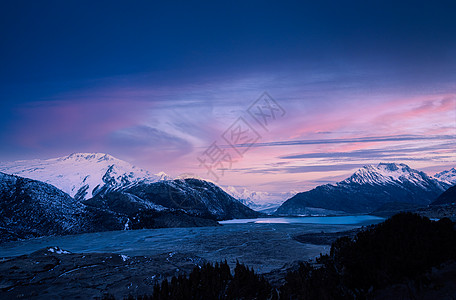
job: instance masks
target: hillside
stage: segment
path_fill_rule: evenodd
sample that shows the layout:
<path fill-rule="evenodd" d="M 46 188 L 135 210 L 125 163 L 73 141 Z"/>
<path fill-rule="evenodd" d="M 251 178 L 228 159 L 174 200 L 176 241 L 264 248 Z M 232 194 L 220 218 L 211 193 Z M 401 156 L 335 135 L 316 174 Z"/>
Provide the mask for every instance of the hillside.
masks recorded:
<path fill-rule="evenodd" d="M 376 166 L 369 165 L 365 166 L 357 171 L 350 177 L 338 183 L 319 186 L 309 191 L 300 193 L 289 199 L 278 208 L 276 212 L 277 215 L 307 215 L 311 211 L 317 208 L 328 210 L 327 214 L 337 211 L 348 213 L 369 213 L 388 203 L 395 202 L 407 203 L 418 206 L 430 204 L 434 199 L 449 187 L 449 184 L 427 175 L 423 172 L 415 170 L 404 164 L 386 163 L 381 163 Z"/>

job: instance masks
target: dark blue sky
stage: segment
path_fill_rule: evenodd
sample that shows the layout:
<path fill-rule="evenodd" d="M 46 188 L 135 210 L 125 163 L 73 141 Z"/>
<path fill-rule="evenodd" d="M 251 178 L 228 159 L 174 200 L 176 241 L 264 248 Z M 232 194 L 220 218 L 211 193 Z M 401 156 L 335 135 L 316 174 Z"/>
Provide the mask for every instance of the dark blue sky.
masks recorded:
<path fill-rule="evenodd" d="M 452 111 L 455 105 L 456 77 L 456 1 L 219 1 L 197 2 L 137 1 L 1 1 L 0 9 L 0 160 L 61 156 L 75 151 L 106 152 L 148 167 L 177 173 L 193 163 L 197 152 L 219 137 L 244 108 L 265 90 L 278 98 L 289 113 L 287 123 L 262 141 L 268 143 L 297 140 L 333 139 L 374 138 L 382 136 L 432 136 L 432 141 L 442 141 L 442 151 L 450 150 L 448 135 L 455 133 Z M 367 151 L 364 145 L 353 148 L 338 148 L 298 149 L 263 155 L 281 161 L 280 157 L 310 153 L 340 153 L 344 151 Z M 434 168 L 450 165 L 448 154 L 436 158 L 425 152 L 412 154 L 425 161 L 419 167 Z M 404 154 L 388 158 L 405 160 L 408 149 L 439 149 L 440 145 L 406 144 L 389 151 Z M 381 159 L 385 149 L 370 144 L 373 162 Z M 245 159 L 246 168 L 261 167 L 259 161 Z M 397 125 L 388 116 L 397 115 L 403 122 Z M 316 160 L 303 162 L 298 166 L 314 164 Z"/>
<path fill-rule="evenodd" d="M 88 80 L 127 74 L 151 73 L 164 80 L 187 80 L 194 76 L 203 77 L 207 75 L 228 76 L 233 73 L 269 69 L 276 70 L 296 64 L 303 67 L 341 67 L 345 64 L 358 64 L 376 66 L 386 63 L 394 68 L 440 73 L 454 71 L 456 37 L 456 27 L 454 23 L 455 2 L 383 1 L 307 1 L 285 2 L 255 1 L 223 2 L 218 1 L 198 2 L 125 1 L 2 1 L 0 12 L 1 48 L 1 78 L 2 86 L 57 82 L 71 84 L 79 80 Z"/>

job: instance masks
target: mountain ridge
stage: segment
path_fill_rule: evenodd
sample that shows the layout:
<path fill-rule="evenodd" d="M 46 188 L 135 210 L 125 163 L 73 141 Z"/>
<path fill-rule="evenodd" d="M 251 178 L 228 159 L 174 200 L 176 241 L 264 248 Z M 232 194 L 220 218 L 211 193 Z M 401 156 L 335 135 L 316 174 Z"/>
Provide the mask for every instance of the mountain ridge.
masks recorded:
<path fill-rule="evenodd" d="M 276 209 L 285 201 L 292 196 L 296 194 L 294 191 L 278 193 L 273 193 L 257 191 L 252 191 L 244 187 L 242 188 L 237 188 L 233 186 L 226 186 L 222 187 L 224 191 L 245 205 L 249 207 L 254 210 L 264 212 L 272 212 Z"/>
<path fill-rule="evenodd" d="M 152 176 L 147 172 L 104 153 L 75 153 L 68 156 L 49 160 L 33 160 L 29 166 L 30 161 L 24 161 L 2 164 L 0 169 L 22 174 L 31 173 L 41 178 L 49 174 L 53 175 L 46 182 L 17 175 L 12 175 L 0 172 L 0 230 L 4 233 L 0 241 L 51 235 L 60 235 L 113 230 L 173 227 L 218 226 L 217 220 L 258 217 L 262 214 L 252 210 L 229 195 L 216 185 L 207 181 L 191 178 L 173 180 L 163 172 Z M 65 187 L 72 195 L 52 184 L 54 182 Z"/>
<path fill-rule="evenodd" d="M 90 232 L 123 229 L 123 225 L 127 220 L 120 215 L 110 212 L 104 212 L 97 209 L 88 208 L 80 202 L 70 197 L 68 194 L 49 184 L 35 180 L 18 176 L 5 174 L 0 172 L 0 224 L 0 228 L 2 232 L 0 242 L 11 240 L 29 238 L 52 235 L 58 235 L 75 234 L 85 232 Z"/>
<path fill-rule="evenodd" d="M 449 170 L 445 170 L 441 172 L 435 174 L 433 177 L 436 178 L 441 181 L 448 183 L 452 185 L 456 185 L 456 168 L 452 168 Z"/>
<path fill-rule="evenodd" d="M 67 156 L 43 160 L 39 159 L 0 163 L 0 171 L 8 174 L 15 175 L 48 183 L 53 185 L 65 192 L 76 199 L 81 200 L 89 199 L 97 194 L 103 186 L 108 186 L 112 188 L 116 188 L 140 182 L 154 182 L 167 179 L 169 177 L 164 173 L 152 174 L 127 162 L 116 158 L 111 155 L 103 153 L 73 153 Z"/>
<path fill-rule="evenodd" d="M 426 173 L 410 168 L 407 164 L 385 163 L 380 163 L 376 166 L 366 165 L 347 178 L 335 184 L 329 184 L 318 186 L 311 190 L 299 193 L 286 201 L 278 208 L 275 214 L 280 215 L 309 215 L 309 210 L 318 209 L 328 210 L 328 213 L 340 211 L 348 213 L 368 213 L 378 208 L 382 205 L 389 202 L 402 202 L 420 205 L 428 205 L 439 195 L 450 186 L 448 183 L 427 175 Z"/>
<path fill-rule="evenodd" d="M 449 188 L 444 192 L 434 201 L 430 204 L 431 206 L 442 205 L 452 205 L 456 204 L 456 185 L 453 186 Z"/>
<path fill-rule="evenodd" d="M 218 226 L 217 220 L 233 218 L 242 218 L 257 217 L 261 214 L 252 210 L 227 194 L 222 189 L 215 185 L 202 180 L 190 179 L 165 181 L 150 183 L 142 183 L 119 189 L 109 189 L 102 193 L 98 193 L 95 197 L 81 201 L 77 200 L 50 184 L 27 178 L 0 172 L 0 229 L 1 235 L 0 242 L 53 235 L 62 235 L 117 230 L 162 228 L 167 227 L 185 227 Z"/>

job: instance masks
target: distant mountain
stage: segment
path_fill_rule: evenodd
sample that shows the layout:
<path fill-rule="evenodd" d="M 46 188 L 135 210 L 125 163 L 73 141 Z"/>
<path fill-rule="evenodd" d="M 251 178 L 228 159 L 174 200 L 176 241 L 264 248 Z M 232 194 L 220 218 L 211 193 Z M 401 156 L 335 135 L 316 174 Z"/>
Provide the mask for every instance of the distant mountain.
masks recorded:
<path fill-rule="evenodd" d="M 0 172 L 37 180 L 51 184 L 67 193 L 72 197 L 78 200 L 88 199 L 96 195 L 102 187 L 107 186 L 111 188 L 118 188 L 141 182 L 154 182 L 170 178 L 162 172 L 158 174 L 154 175 L 142 169 L 136 167 L 126 162 L 104 153 L 74 153 L 68 156 L 58 158 L 43 160 L 38 159 L 34 160 L 26 160 L 4 163 L 0 163 Z"/>
<path fill-rule="evenodd" d="M 439 180 L 442 181 L 451 185 L 456 185 L 456 168 L 451 168 L 453 169 L 443 171 L 434 175 L 434 179 L 435 178 Z"/>
<path fill-rule="evenodd" d="M 430 204 L 432 205 L 438 205 L 455 204 L 456 202 L 456 185 L 454 185 L 441 194 L 435 201 Z"/>
<path fill-rule="evenodd" d="M 264 212 L 266 213 L 275 211 L 283 202 L 292 196 L 297 193 L 292 191 L 290 192 L 279 193 L 273 194 L 274 193 L 253 191 L 244 188 L 237 189 L 232 186 L 228 186 L 223 188 L 226 192 L 242 203 L 255 211 Z"/>
<path fill-rule="evenodd" d="M 396 202 L 409 203 L 415 205 L 427 205 L 450 186 L 448 183 L 429 176 L 422 172 L 415 170 L 404 164 L 386 163 L 381 163 L 376 166 L 369 165 L 365 166 L 357 171 L 350 177 L 336 184 L 328 184 L 319 186 L 312 190 L 300 193 L 289 199 L 277 209 L 276 214 L 281 215 L 295 215 L 308 214 L 316 209 L 325 210 L 322 212 L 328 214 L 336 212 L 357 213 L 367 213 L 375 210 L 387 203 Z"/>

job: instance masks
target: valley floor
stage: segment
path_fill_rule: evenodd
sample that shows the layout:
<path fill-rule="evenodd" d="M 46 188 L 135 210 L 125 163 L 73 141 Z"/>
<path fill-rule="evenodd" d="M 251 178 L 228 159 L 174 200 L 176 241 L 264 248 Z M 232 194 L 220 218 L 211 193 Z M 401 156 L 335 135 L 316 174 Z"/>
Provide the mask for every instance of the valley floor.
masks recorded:
<path fill-rule="evenodd" d="M 307 233 L 333 232 L 350 230 L 357 227 L 352 225 L 291 224 L 249 224 L 240 224 L 226 225 L 215 227 L 153 229 L 149 230 L 117 231 L 54 237 L 47 237 L 0 244 L 0 257 L 9 257 L 28 254 L 43 248 L 53 246 L 75 253 L 116 253 L 131 256 L 147 256 L 172 252 L 191 253 L 212 262 L 225 260 L 234 265 L 236 260 L 249 266 L 259 273 L 265 273 L 283 266 L 283 264 L 297 260 L 306 260 L 316 257 L 322 252 L 329 250 L 329 245 L 316 245 L 300 243 L 292 238 L 294 236 Z"/>
<path fill-rule="evenodd" d="M 226 260 L 233 266 L 238 261 L 252 267 L 256 272 L 265 274 L 291 264 L 296 261 L 308 260 L 328 251 L 331 246 L 323 244 L 317 245 L 298 242 L 295 237 L 299 235 L 337 232 L 351 230 L 360 226 L 350 225 L 291 224 L 254 224 L 250 223 L 198 228 L 177 228 L 107 232 L 58 237 L 49 237 L 0 244 L 0 257 L 4 258 L 0 265 L 1 274 L 6 274 L 1 283 L 2 295 L 17 296 L 22 294 L 36 297 L 46 290 L 45 295 L 64 295 L 67 299 L 73 292 L 76 298 L 80 289 L 88 289 L 86 296 L 100 296 L 106 292 L 121 296 L 146 292 L 155 282 L 182 272 L 186 273 L 201 262 L 208 261 L 214 262 Z M 53 245 L 76 254 L 61 254 L 44 249 Z M 51 262 L 46 262 L 52 257 Z"/>

